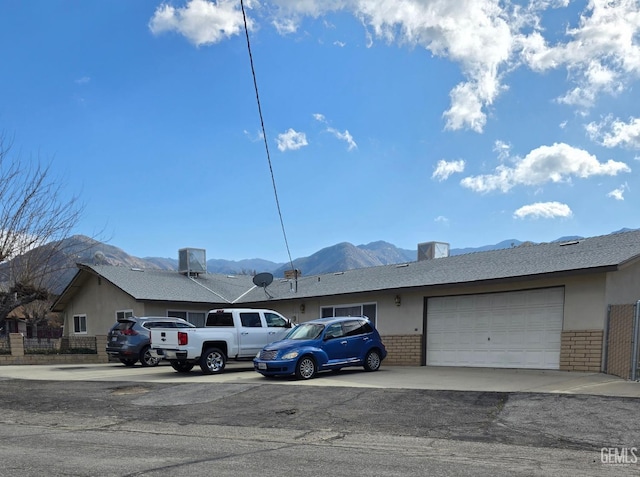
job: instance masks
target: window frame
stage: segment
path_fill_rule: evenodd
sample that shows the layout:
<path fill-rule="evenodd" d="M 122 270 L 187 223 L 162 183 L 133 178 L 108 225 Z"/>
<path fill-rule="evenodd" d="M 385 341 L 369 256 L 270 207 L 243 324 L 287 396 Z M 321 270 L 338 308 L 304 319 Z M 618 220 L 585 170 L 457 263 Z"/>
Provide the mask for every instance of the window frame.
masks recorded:
<path fill-rule="evenodd" d="M 115 315 L 116 322 L 120 320 L 118 319 L 125 319 L 130 318 L 134 316 L 133 311 L 132 309 L 127 309 L 123 310 L 116 310 Z"/>
<path fill-rule="evenodd" d="M 336 316 L 335 313 L 336 308 L 338 309 L 360 307 L 360 315 L 348 315 L 344 317 L 353 316 L 366 316 L 372 324 L 376 327 L 377 325 L 377 313 L 378 311 L 377 302 L 362 302 L 358 303 L 339 304 L 322 306 L 320 308 L 320 314 L 322 318 L 329 317 L 342 317 L 344 316 L 340 315 Z M 371 317 L 364 313 L 364 309 L 368 306 L 375 306 L 375 316 Z M 329 310 L 332 314 L 326 314 Z"/>
<path fill-rule="evenodd" d="M 87 334 L 87 314 L 77 314 L 73 316 L 73 330 L 74 334 Z M 84 330 L 81 329 L 83 328 L 82 323 L 84 326 Z"/>
<path fill-rule="evenodd" d="M 167 317 L 177 318 L 181 318 L 188 322 L 193 324 L 198 327 L 205 327 L 206 323 L 208 311 L 178 310 L 180 309 L 167 309 L 166 314 Z M 200 315 L 201 320 L 201 324 L 197 323 L 191 319 L 191 315 Z M 180 316 L 176 316 L 177 313 Z"/>

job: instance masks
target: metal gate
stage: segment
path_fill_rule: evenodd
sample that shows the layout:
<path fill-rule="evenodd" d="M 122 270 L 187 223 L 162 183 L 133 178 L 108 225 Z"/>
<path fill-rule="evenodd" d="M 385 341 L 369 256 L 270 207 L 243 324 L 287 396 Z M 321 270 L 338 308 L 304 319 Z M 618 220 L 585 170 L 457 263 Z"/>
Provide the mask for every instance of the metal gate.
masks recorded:
<path fill-rule="evenodd" d="M 605 330 L 605 343 L 603 372 L 614 375 L 627 379 L 635 381 L 640 379 L 639 367 L 640 355 L 640 300 L 636 304 L 622 305 L 609 305 Z"/>

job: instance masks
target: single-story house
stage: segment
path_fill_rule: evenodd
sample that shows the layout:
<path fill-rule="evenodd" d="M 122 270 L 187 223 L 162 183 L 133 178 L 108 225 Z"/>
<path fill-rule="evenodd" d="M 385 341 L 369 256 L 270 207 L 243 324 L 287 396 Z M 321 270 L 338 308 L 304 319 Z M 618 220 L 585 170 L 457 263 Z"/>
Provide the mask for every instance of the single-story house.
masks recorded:
<path fill-rule="evenodd" d="M 208 309 L 222 307 L 264 307 L 273 309 L 299 322 L 322 316 L 343 315 L 366 315 L 375 322 L 389 350 L 388 363 L 393 364 L 439 366 L 470 366 L 601 371 L 604 358 L 603 349 L 610 306 L 635 304 L 640 298 L 640 230 L 607 235 L 563 242 L 522 245 L 506 249 L 432 258 L 419 254 L 416 262 L 357 269 L 336 273 L 273 280 L 256 285 L 251 277 L 142 269 L 104 265 L 78 264 L 78 272 L 53 305 L 52 310 L 64 314 L 65 334 L 103 335 L 119 316 L 134 315 L 179 316 L 201 325 Z"/>

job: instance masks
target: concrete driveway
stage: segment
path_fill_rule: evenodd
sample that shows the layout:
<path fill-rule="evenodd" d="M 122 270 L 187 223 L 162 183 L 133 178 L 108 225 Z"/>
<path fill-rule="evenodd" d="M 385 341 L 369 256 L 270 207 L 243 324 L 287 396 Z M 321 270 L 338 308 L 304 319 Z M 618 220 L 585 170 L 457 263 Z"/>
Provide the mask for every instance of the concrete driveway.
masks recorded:
<path fill-rule="evenodd" d="M 0 379 L 18 379 L 64 381 L 142 382 L 165 383 L 263 383 L 303 386 L 361 387 L 387 389 L 412 389 L 468 391 L 580 394 L 603 396 L 640 398 L 640 383 L 628 381 L 617 377 L 600 373 L 588 373 L 542 370 L 479 368 L 383 366 L 378 372 L 366 373 L 359 368 L 345 369 L 340 374 L 322 373 L 315 379 L 308 381 L 299 381 L 289 378 L 266 379 L 253 371 L 252 364 L 247 362 L 230 362 L 222 375 L 202 375 L 197 367 L 189 374 L 180 374 L 165 364 L 150 369 L 139 366 L 127 367 L 118 363 L 44 366 L 23 365 L 19 366 L 0 366 Z"/>

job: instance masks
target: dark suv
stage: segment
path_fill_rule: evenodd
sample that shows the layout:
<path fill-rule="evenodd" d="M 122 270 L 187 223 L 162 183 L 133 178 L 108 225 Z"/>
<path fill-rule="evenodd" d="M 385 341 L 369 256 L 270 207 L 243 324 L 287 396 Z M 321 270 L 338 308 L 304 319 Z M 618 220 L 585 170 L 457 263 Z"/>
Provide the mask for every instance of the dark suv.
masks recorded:
<path fill-rule="evenodd" d="M 190 328 L 196 326 L 180 318 L 166 317 L 126 317 L 118 320 L 108 332 L 107 339 L 106 351 L 109 356 L 118 359 L 126 366 L 132 366 L 139 360 L 142 366 L 157 366 L 160 360 L 150 353 L 150 328 Z"/>

